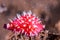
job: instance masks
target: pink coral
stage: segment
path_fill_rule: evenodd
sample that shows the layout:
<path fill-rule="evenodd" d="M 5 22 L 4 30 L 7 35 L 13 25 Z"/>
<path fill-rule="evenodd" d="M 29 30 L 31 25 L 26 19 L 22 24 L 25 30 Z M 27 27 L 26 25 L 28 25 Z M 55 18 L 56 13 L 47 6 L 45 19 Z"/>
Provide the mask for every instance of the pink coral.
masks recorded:
<path fill-rule="evenodd" d="M 31 11 L 27 12 L 24 11 L 22 15 L 17 14 L 17 16 L 14 20 L 10 20 L 10 23 L 7 24 L 6 28 L 10 30 L 15 31 L 22 33 L 24 33 L 26 35 L 31 36 L 35 36 L 36 35 L 44 29 L 43 25 L 41 21 L 41 19 L 40 21 L 38 17 L 35 16 L 37 15 L 32 14 L 32 12 Z"/>

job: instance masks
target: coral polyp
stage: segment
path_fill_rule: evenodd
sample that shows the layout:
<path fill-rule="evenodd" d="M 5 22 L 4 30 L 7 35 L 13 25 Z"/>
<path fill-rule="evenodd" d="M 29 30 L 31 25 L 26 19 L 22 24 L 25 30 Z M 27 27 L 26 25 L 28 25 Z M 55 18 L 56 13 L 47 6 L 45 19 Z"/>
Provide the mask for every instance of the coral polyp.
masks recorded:
<path fill-rule="evenodd" d="M 6 25 L 6 29 L 11 30 L 15 32 L 19 32 L 23 34 L 23 33 L 28 36 L 33 36 L 38 35 L 38 33 L 42 31 L 44 28 L 42 23 L 40 19 L 34 14 L 33 15 L 31 11 L 27 12 L 24 11 L 22 14 L 23 15 L 17 14 L 17 17 L 15 19 L 14 17 L 12 21 L 10 18 L 10 22 Z"/>

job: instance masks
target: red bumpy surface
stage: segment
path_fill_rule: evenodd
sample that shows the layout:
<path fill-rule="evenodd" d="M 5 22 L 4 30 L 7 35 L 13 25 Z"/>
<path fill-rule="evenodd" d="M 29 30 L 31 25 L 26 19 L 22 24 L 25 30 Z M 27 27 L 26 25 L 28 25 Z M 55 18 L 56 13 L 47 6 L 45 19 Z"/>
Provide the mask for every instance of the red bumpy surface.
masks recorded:
<path fill-rule="evenodd" d="M 38 33 L 42 31 L 44 28 L 42 23 L 41 20 L 38 20 L 40 19 L 33 14 L 32 13 L 31 11 L 28 12 L 23 12 L 22 15 L 17 14 L 17 18 L 16 16 L 13 20 L 9 20 L 11 21 L 7 24 L 6 28 L 9 30 L 11 30 L 17 32 L 24 33 L 25 35 L 32 36 L 38 35 Z"/>

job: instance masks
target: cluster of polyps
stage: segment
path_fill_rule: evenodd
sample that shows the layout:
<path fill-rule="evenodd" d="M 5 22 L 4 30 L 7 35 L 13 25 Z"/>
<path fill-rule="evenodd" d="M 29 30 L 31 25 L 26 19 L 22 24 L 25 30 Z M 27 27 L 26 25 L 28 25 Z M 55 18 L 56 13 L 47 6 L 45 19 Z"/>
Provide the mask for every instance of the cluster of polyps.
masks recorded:
<path fill-rule="evenodd" d="M 27 12 L 24 11 L 22 14 L 22 15 L 17 14 L 17 17 L 12 20 L 9 21 L 11 22 L 7 24 L 6 27 L 9 31 L 10 30 L 17 32 L 15 31 L 22 33 L 23 33 L 28 36 L 34 36 L 38 34 L 40 32 L 42 32 L 40 31 L 44 29 L 42 22 L 40 21 L 42 20 L 38 20 L 40 19 L 33 14 L 32 13 L 31 11 Z"/>

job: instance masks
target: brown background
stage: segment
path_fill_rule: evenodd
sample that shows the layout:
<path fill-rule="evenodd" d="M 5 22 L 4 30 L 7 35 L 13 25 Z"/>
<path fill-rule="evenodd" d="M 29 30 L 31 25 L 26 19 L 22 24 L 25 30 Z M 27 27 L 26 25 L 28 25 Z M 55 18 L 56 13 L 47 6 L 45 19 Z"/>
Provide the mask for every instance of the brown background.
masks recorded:
<path fill-rule="evenodd" d="M 55 30 L 56 31 L 56 29 L 53 30 L 54 27 L 53 27 L 55 24 L 58 25 L 57 27 L 58 31 L 60 30 L 60 26 L 59 25 L 60 23 L 58 23 L 60 19 L 60 10 L 59 9 L 60 9 L 60 6 L 59 6 L 60 3 L 59 3 L 59 0 L 0 0 L 0 7 L 1 5 L 5 4 L 6 7 L 7 7 L 8 10 L 2 13 L 0 13 L 0 40 L 5 40 L 5 37 L 6 37 L 7 33 L 9 33 L 9 31 L 3 28 L 3 25 L 9 22 L 8 18 L 14 18 L 19 10 L 21 13 L 24 9 L 25 11 L 32 10 L 33 13 L 36 13 L 37 16 L 41 17 L 40 14 L 44 12 L 48 17 L 50 16 L 51 17 L 52 16 L 52 17 L 50 21 L 51 21 L 51 23 L 47 22 L 48 25 L 49 27 L 47 27 L 50 28 L 50 31 L 52 31 L 52 30 L 54 31 Z M 52 10 L 51 12 L 50 10 Z M 48 19 L 46 19 L 47 21 Z M 54 20 L 56 20 L 54 21 Z M 50 15 L 51 15 L 51 16 Z M 45 20 L 45 19 L 44 20 Z M 52 26 L 51 26 L 52 25 Z"/>

